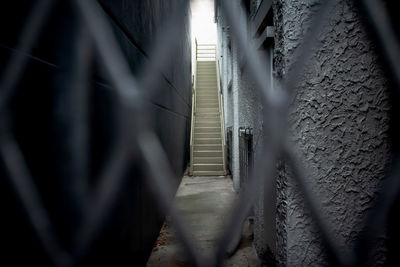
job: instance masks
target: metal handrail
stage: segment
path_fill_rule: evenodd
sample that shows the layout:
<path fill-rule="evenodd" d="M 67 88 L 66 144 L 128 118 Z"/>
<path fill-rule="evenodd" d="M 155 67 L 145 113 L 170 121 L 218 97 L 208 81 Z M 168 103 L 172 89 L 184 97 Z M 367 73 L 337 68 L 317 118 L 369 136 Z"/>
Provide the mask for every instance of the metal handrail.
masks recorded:
<path fill-rule="evenodd" d="M 193 76 L 192 97 L 192 104 L 191 121 L 191 125 L 190 146 L 190 175 L 193 175 L 194 155 L 194 129 L 195 119 L 196 99 L 196 94 L 197 74 L 197 48 L 198 44 L 197 43 L 197 39 L 195 38 L 195 54 L 194 71 Z"/>
<path fill-rule="evenodd" d="M 220 112 L 221 132 L 222 145 L 223 161 L 223 166 L 224 174 L 226 174 L 227 173 L 226 168 L 226 148 L 225 129 L 224 116 L 224 112 L 221 87 L 220 84 L 219 62 L 217 59 L 217 49 L 215 52 L 216 69 L 217 83 L 219 103 Z"/>

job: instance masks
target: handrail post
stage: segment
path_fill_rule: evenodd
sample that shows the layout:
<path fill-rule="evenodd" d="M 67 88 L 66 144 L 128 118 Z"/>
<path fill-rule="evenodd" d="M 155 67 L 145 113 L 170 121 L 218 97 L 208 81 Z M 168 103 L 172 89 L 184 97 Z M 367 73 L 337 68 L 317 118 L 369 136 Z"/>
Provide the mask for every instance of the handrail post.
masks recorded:
<path fill-rule="evenodd" d="M 215 44 L 215 55 L 216 69 L 217 83 L 219 103 L 220 112 L 221 132 L 222 145 L 223 161 L 223 168 L 225 176 L 227 174 L 226 167 L 226 147 L 225 132 L 224 113 L 224 109 L 222 97 L 222 92 L 220 82 L 219 64 L 217 54 L 217 48 Z"/>
<path fill-rule="evenodd" d="M 195 58 L 194 67 L 192 93 L 192 104 L 191 121 L 191 125 L 190 146 L 190 169 L 189 171 L 190 175 L 193 175 L 194 155 L 194 129 L 195 119 L 196 99 L 196 93 L 197 73 L 197 40 L 195 37 Z"/>

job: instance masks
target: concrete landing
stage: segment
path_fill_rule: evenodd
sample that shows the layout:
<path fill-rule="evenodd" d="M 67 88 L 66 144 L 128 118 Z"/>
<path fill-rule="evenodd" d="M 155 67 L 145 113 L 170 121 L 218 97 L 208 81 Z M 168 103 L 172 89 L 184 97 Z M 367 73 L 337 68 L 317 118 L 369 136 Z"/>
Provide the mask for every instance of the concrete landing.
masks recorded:
<path fill-rule="evenodd" d="M 224 224 L 229 217 L 229 213 L 233 202 L 236 196 L 232 189 L 232 183 L 231 178 L 210 176 L 204 177 L 189 177 L 185 176 L 182 181 L 178 190 L 175 201 L 178 209 L 186 226 L 191 231 L 198 253 L 209 254 L 215 249 L 215 243 L 224 230 Z M 168 217 L 167 217 L 151 255 L 147 264 L 148 267 L 161 266 L 185 266 L 185 258 L 179 243 L 176 240 L 172 223 Z M 252 244 L 252 234 L 249 227 L 243 234 L 243 238 L 238 250 L 231 258 L 227 259 L 224 266 L 262 266 L 255 254 Z"/>

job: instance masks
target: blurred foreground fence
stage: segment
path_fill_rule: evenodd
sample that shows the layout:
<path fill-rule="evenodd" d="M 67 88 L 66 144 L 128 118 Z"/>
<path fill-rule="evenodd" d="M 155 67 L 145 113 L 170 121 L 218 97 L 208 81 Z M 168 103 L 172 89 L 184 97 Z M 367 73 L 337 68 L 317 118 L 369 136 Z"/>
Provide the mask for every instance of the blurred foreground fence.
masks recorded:
<path fill-rule="evenodd" d="M 110 217 L 117 216 L 119 220 L 135 218 L 116 215 L 112 212 L 115 206 L 124 206 L 128 202 L 140 201 L 144 198 L 120 197 L 133 190 L 136 195 L 149 193 L 162 211 L 170 216 L 187 256 L 189 266 L 221 266 L 234 232 L 240 231 L 241 223 L 249 212 L 256 198 L 257 187 L 264 181 L 267 189 L 274 190 L 273 177 L 278 157 L 282 156 L 289 165 L 320 235 L 329 260 L 333 265 L 348 266 L 363 265 L 376 238 L 385 225 L 385 221 L 400 189 L 399 162 L 393 162 L 393 169 L 384 181 L 383 189 L 369 215 L 367 224 L 354 249 L 347 251 L 339 250 L 337 243 L 326 224 L 310 186 L 304 182 L 305 172 L 292 150 L 285 142 L 285 117 L 298 78 L 315 45 L 311 43 L 335 1 L 322 1 L 319 12 L 315 16 L 302 47 L 296 50 L 298 61 L 281 83 L 279 92 L 268 89 L 272 78 L 263 74 L 268 72 L 268 55 L 262 55 L 247 42 L 245 27 L 236 18 L 241 16 L 229 1 L 219 1 L 219 5 L 232 26 L 233 40 L 247 60 L 247 64 L 263 104 L 263 116 L 269 138 L 264 144 L 262 156 L 254 160 L 254 168 L 242 191 L 216 251 L 213 255 L 200 255 L 196 250 L 191 239 L 172 202 L 177 184 L 177 169 L 172 161 L 180 159 L 183 165 L 188 155 L 183 153 L 172 159 L 165 150 L 170 150 L 155 132 L 159 119 L 144 101 L 155 96 L 163 97 L 160 84 L 165 79 L 158 71 L 169 67 L 170 58 L 180 53 L 175 46 L 183 32 L 182 23 L 187 15 L 188 1 L 180 1 L 153 41 L 154 46 L 150 58 L 134 75 L 115 38 L 112 27 L 105 14 L 107 10 L 104 3 L 88 0 L 65 1 L 72 5 L 71 14 L 62 17 L 74 24 L 61 33 L 58 45 L 69 45 L 69 54 L 59 54 L 67 50 L 55 50 L 54 55 L 63 57 L 67 67 L 61 70 L 67 76 L 60 76 L 56 86 L 48 85 L 55 90 L 61 90 L 49 102 L 54 104 L 47 107 L 27 106 L 43 110 L 41 116 L 48 116 L 47 112 L 51 111 L 65 119 L 48 138 L 54 146 L 61 137 L 63 144 L 56 146 L 62 157 L 57 159 L 57 164 L 52 165 L 51 155 L 43 156 L 38 150 L 29 155 L 22 148 L 27 146 L 21 136 L 15 135 L 18 120 L 27 123 L 33 141 L 39 128 L 48 126 L 29 121 L 22 115 L 11 116 L 15 89 L 24 74 L 41 31 L 51 29 L 46 20 L 60 3 L 50 0 L 40 0 L 31 6 L 16 37 L 18 44 L 4 60 L 6 64 L 2 70 L 0 84 L 1 89 L 0 154 L 4 175 L 14 191 L 4 195 L 3 204 L 18 199 L 16 206 L 24 207 L 24 222 L 15 222 L 14 228 L 29 223 L 41 244 L 35 243 L 35 239 L 24 247 L 42 247 L 34 250 L 38 257 L 48 259 L 47 265 L 64 266 L 87 265 L 94 262 L 104 266 L 113 262 L 101 262 L 102 255 L 94 252 L 113 250 L 119 255 L 130 255 L 130 240 L 114 247 L 101 243 L 103 237 L 99 234 Z M 110 93 L 105 95 L 111 99 L 113 109 L 109 113 L 102 111 L 95 124 L 106 123 L 109 146 L 106 159 L 96 159 L 96 163 L 86 162 L 88 150 L 99 144 L 89 141 L 87 119 L 94 114 L 88 114 L 87 100 L 90 96 L 88 85 L 89 76 L 93 74 L 91 61 L 101 61 Z M 400 84 L 400 50 L 397 36 L 392 30 L 386 10 L 380 1 L 374 0 L 358 1 L 363 15 L 370 21 L 381 45 L 385 59 L 391 70 L 397 89 Z M 41 156 L 53 173 L 43 181 L 34 180 L 31 174 L 37 170 L 38 158 L 29 165 L 24 158 Z M 64 209 L 50 212 L 52 201 L 44 203 L 42 199 L 54 199 Z M 128 227 L 122 238 L 140 238 L 142 242 L 149 242 L 147 236 L 131 236 Z M 58 191 L 44 190 L 39 184 L 55 185 Z M 133 261 L 128 257 L 114 260 L 122 264 Z M 127 171 L 135 182 L 127 183 L 124 178 Z M 138 176 L 144 176 L 143 185 L 135 183 Z M 133 225 L 139 227 L 151 221 L 139 221 Z M 143 215 L 149 212 L 148 208 L 142 208 L 139 213 Z M 189 136 L 184 136 L 177 141 L 187 142 Z M 51 90 L 42 94 L 49 97 L 54 95 Z M 94 261 L 87 260 L 91 250 Z M 30 144 L 31 151 L 41 149 Z M 139 166 L 131 166 L 131 162 L 140 162 Z M 94 175 L 98 177 L 93 181 L 87 178 Z M 97 168 L 86 168 L 91 164 L 95 164 Z M 17 250 L 19 241 L 11 248 Z M 129 205 L 123 212 L 130 213 Z M 51 60 L 43 63 L 51 66 Z M 42 88 L 29 88 L 36 91 Z M 190 110 L 189 103 L 185 109 Z"/>

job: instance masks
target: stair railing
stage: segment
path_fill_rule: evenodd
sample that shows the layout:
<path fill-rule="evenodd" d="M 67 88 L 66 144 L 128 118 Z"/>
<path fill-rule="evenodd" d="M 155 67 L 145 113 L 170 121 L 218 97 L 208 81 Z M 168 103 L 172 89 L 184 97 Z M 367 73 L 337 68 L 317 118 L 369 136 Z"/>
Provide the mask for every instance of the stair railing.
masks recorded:
<path fill-rule="evenodd" d="M 190 146 L 190 169 L 189 171 L 190 175 L 193 175 L 194 155 L 194 128 L 195 120 L 196 100 L 196 94 L 197 74 L 197 40 L 195 37 L 195 55 L 193 76 L 192 93 L 192 104 L 191 121 L 191 125 Z"/>
<path fill-rule="evenodd" d="M 225 175 L 227 173 L 226 168 L 226 145 L 224 115 L 223 97 L 221 88 L 220 79 L 219 63 L 217 55 L 217 49 L 215 46 L 215 52 L 216 72 L 218 90 L 219 108 L 219 109 L 221 128 L 221 133 L 222 147 L 223 165 L 223 169 Z"/>

